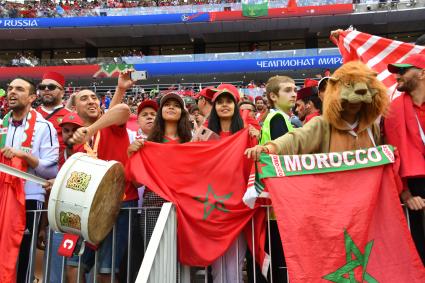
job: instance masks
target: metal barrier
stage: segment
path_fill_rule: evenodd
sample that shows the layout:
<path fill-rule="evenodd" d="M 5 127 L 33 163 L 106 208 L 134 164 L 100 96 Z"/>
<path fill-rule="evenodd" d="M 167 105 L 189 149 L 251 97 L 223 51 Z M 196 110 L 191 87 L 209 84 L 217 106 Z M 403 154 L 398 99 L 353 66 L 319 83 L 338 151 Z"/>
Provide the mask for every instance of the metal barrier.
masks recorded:
<path fill-rule="evenodd" d="M 212 282 L 208 268 L 199 268 L 183 266 L 177 262 L 177 226 L 175 209 L 171 203 L 165 203 L 162 208 L 158 207 L 149 207 L 121 208 L 128 212 L 128 240 L 126 244 L 127 253 L 118 267 L 115 261 L 116 228 L 113 228 L 112 270 L 119 269 L 118 274 L 112 273 L 110 277 L 111 282 L 136 282 L 174 282 L 178 283 L 201 282 Z M 59 243 L 57 238 L 60 234 L 49 229 L 47 233 L 47 242 L 44 253 L 37 249 L 38 220 L 42 213 L 46 213 L 46 210 L 28 210 L 27 213 L 34 213 L 33 229 L 27 275 L 25 281 L 26 283 L 33 282 L 64 282 L 73 283 L 66 279 L 69 271 L 68 259 L 57 255 L 57 250 Z M 274 283 L 289 282 L 286 267 L 278 267 L 274 257 L 272 244 L 269 240 L 268 247 L 271 256 L 270 271 L 274 270 L 285 277 L 285 282 L 273 277 L 276 273 L 271 272 L 268 281 L 260 276 L 261 271 L 253 259 L 255 255 L 246 254 L 243 271 L 237 274 L 238 281 L 253 283 L 267 282 Z M 77 274 L 84 274 L 84 278 L 78 276 L 76 282 L 97 282 L 99 256 L 96 250 L 93 267 L 90 273 L 83 273 L 84 261 L 79 255 L 78 259 Z M 146 226 L 141 228 L 140 223 L 147 223 L 148 211 L 160 212 L 152 236 L 152 241 L 147 242 Z M 267 232 L 268 240 L 272 237 L 273 224 L 270 218 L 270 206 L 263 206 L 267 211 Z M 407 219 L 407 223 L 410 229 L 408 210 L 404 207 Z M 236 253 L 236 265 L 239 255 L 239 248 Z M 224 267 L 222 264 L 218 273 L 222 273 Z M 217 280 L 218 283 L 226 281 Z"/>
<path fill-rule="evenodd" d="M 169 283 L 176 282 L 177 276 L 177 228 L 177 221 L 175 209 L 172 203 L 165 203 L 163 205 L 150 241 L 136 280 L 137 283 Z M 163 273 L 164 268 L 168 272 Z"/>

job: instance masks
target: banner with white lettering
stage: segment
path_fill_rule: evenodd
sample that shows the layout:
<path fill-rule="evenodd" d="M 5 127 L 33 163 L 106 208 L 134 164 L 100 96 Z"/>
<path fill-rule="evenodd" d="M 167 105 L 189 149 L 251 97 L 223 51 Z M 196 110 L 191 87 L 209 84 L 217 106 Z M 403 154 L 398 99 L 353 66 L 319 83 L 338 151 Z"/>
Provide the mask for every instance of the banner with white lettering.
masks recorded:
<path fill-rule="evenodd" d="M 259 173 L 260 179 L 277 177 L 301 175 L 318 174 L 360 169 L 379 166 L 395 162 L 393 146 L 387 145 L 381 146 L 351 151 L 323 153 L 298 155 L 272 155 L 262 154 L 260 158 L 260 168 Z"/>
<path fill-rule="evenodd" d="M 328 282 L 351 283 L 357 282 L 382 283 L 398 283 L 402 282 L 417 283 L 425 283 L 425 270 L 416 250 L 407 226 L 405 216 L 400 204 L 399 193 L 401 186 L 397 172 L 399 160 L 394 158 L 393 149 L 389 145 L 371 148 L 335 153 L 283 156 L 264 156 L 263 161 L 263 171 L 271 176 L 262 180 L 270 195 L 282 243 L 285 249 L 285 258 L 291 283 L 324 283 Z"/>

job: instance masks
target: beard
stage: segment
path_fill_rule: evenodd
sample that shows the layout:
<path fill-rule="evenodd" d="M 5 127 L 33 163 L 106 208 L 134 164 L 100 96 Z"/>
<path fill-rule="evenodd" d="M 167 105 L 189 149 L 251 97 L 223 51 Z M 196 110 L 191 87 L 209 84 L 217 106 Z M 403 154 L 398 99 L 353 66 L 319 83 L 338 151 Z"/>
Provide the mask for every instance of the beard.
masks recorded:
<path fill-rule="evenodd" d="M 42 96 L 41 98 L 43 105 L 48 106 L 55 106 L 60 104 L 60 102 L 58 98 L 59 97 L 49 96 Z"/>
<path fill-rule="evenodd" d="M 16 112 L 19 112 L 25 109 L 26 107 L 27 106 L 21 103 L 18 103 L 14 105 L 9 105 L 9 109 L 10 109 Z"/>
<path fill-rule="evenodd" d="M 412 92 L 417 86 L 417 82 L 415 80 L 411 79 L 407 80 L 402 80 L 403 84 L 402 85 L 398 84 L 397 86 L 397 90 L 401 92 Z"/>

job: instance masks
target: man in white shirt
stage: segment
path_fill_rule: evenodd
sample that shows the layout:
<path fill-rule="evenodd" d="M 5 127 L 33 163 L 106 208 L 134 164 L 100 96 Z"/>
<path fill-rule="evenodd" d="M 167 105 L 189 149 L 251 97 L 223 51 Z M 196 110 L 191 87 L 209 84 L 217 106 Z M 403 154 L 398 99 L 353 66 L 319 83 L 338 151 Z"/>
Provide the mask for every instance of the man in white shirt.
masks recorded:
<path fill-rule="evenodd" d="M 10 112 L 6 114 L 0 126 L 1 131 L 0 150 L 4 157 L 9 158 L 17 157 L 23 160 L 27 166 L 27 172 L 46 179 L 50 179 L 55 177 L 58 171 L 57 161 L 58 162 L 59 147 L 57 134 L 52 124 L 44 119 L 38 112 L 31 108 L 31 104 L 36 97 L 34 84 L 30 81 L 22 78 L 18 78 L 11 81 L 7 89 L 7 99 L 9 104 Z M 26 222 L 26 230 L 22 241 L 18 267 L 18 278 L 17 282 L 25 282 L 28 277 L 29 259 L 32 233 L 38 225 L 38 218 L 36 221 L 37 225 L 34 230 L 34 213 L 27 213 Z M 45 200 L 45 190 L 38 184 L 26 180 L 24 188 L 26 197 L 26 210 L 34 210 L 41 209 L 42 205 Z M 29 281 L 33 281 L 32 274 Z M 41 217 L 38 213 L 37 218 Z"/>

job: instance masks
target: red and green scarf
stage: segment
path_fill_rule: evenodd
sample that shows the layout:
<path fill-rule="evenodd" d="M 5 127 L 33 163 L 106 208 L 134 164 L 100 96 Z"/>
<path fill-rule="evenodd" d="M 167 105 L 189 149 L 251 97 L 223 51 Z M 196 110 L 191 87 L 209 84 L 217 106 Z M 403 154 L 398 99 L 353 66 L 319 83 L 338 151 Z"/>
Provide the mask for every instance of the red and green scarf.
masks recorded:
<path fill-rule="evenodd" d="M 23 135 L 23 140 L 21 141 L 21 145 L 20 149 L 25 152 L 31 153 L 32 147 L 34 130 L 36 121 L 37 113 L 34 109 L 31 109 L 26 118 L 24 134 Z M 6 114 L 0 127 L 0 137 L 1 135 L 0 144 L 0 148 L 4 147 L 6 143 L 6 138 L 9 125 L 11 118 L 12 110 Z"/>

